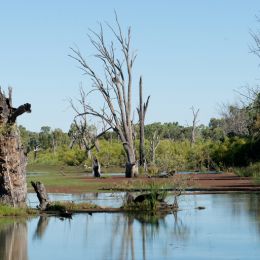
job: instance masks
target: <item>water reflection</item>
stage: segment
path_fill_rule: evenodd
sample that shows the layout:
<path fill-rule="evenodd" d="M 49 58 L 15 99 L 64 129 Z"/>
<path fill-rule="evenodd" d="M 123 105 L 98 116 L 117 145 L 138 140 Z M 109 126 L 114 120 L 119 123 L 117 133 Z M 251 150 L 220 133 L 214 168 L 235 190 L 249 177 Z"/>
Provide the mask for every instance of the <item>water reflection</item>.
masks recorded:
<path fill-rule="evenodd" d="M 45 216 L 40 216 L 38 222 L 37 227 L 34 234 L 33 238 L 36 239 L 42 239 L 45 232 L 49 223 L 49 217 Z"/>
<path fill-rule="evenodd" d="M 170 241 L 183 240 L 188 239 L 189 233 L 189 228 L 178 217 L 177 213 L 173 214 L 152 214 L 136 213 L 134 214 L 123 214 L 117 215 L 112 224 L 113 226 L 111 241 L 109 248 L 111 255 L 111 259 L 120 259 L 124 260 L 129 259 L 142 259 L 144 260 L 149 259 L 147 250 L 150 250 L 151 244 L 157 240 L 162 235 L 164 239 L 166 248 Z M 140 251 L 137 254 L 136 251 Z"/>
<path fill-rule="evenodd" d="M 11 223 L 0 223 L 0 259 L 3 260 L 14 260 L 12 259 L 21 260 L 27 260 L 28 258 L 27 245 L 27 226 L 26 221 L 15 221 Z M 0 221 L 4 221 L 6 219 L 4 219 Z"/>
<path fill-rule="evenodd" d="M 243 218 L 245 215 L 248 216 L 251 221 L 254 222 L 259 233 L 260 235 L 260 194 L 258 193 L 243 194 L 239 194 L 233 193 L 235 194 L 229 194 L 229 196 L 226 196 L 224 203 L 226 204 L 226 209 L 230 211 L 230 213 L 234 219 L 241 218 Z M 216 196 L 211 195 L 213 204 L 217 207 L 223 207 L 223 195 L 214 195 Z"/>
<path fill-rule="evenodd" d="M 148 214 L 93 214 L 92 216 L 85 214 L 74 215 L 72 221 L 66 220 L 62 221 L 58 218 L 42 216 L 34 218 L 28 221 L 5 219 L 0 220 L 0 260 L 55 259 L 120 259 L 124 260 L 173 259 L 253 259 L 260 254 L 260 194 L 227 194 L 225 195 L 205 195 L 187 196 L 180 204 L 181 208 L 186 209 L 175 214 L 162 215 Z M 194 206 L 207 206 L 205 211 L 194 210 Z M 91 194 L 92 198 L 97 195 Z"/>

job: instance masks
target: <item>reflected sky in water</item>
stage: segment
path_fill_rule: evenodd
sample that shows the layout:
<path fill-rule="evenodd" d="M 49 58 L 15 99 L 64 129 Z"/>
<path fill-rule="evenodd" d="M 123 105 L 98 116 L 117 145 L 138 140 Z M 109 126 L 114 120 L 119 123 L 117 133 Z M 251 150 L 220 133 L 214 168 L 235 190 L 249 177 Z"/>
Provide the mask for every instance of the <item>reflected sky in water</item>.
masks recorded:
<path fill-rule="evenodd" d="M 183 210 L 176 215 L 171 214 L 164 216 L 113 214 L 75 214 L 72 220 L 62 220 L 56 217 L 38 217 L 27 221 L 0 220 L 0 259 L 7 260 L 9 255 L 21 254 L 20 260 L 35 259 L 39 260 L 44 259 L 135 259 L 157 259 L 258 259 L 260 254 L 260 194 L 227 194 L 223 195 L 197 195 L 183 196 L 180 200 L 180 206 Z M 206 210 L 194 210 L 199 206 L 205 206 Z"/>

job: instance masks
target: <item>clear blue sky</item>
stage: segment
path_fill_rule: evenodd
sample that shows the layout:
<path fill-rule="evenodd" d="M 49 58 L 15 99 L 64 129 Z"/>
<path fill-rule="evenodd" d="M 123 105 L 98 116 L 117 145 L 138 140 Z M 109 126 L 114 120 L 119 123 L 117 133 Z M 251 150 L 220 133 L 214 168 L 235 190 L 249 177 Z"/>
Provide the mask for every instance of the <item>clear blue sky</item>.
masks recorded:
<path fill-rule="evenodd" d="M 117 11 L 122 27 L 126 29 L 129 24 L 132 28 L 133 47 L 139 52 L 134 70 L 136 87 L 139 75 L 143 75 L 145 94 L 151 94 L 151 101 L 147 116 L 147 123 L 158 121 L 165 122 L 172 122 L 177 121 L 181 124 L 190 124 L 192 119 L 190 107 L 200 108 L 199 118 L 201 123 L 208 124 L 210 118 L 218 115 L 218 103 L 235 101 L 235 94 L 233 90 L 247 84 L 254 85 L 258 83 L 260 59 L 249 53 L 249 45 L 253 43 L 249 33 L 250 29 L 255 31 L 260 25 L 256 20 L 255 15 L 260 14 L 260 2 L 256 0 L 187 0 L 139 1 L 135 0 L 127 1 L 82 1 L 77 0 L 71 1 L 60 0 L 52 1 L 0 1 L 0 84 L 4 90 L 10 85 L 14 90 L 14 102 L 17 106 L 29 101 L 32 105 L 32 114 L 23 115 L 18 122 L 30 130 L 39 130 L 41 126 L 46 125 L 67 130 L 74 116 L 66 100 L 70 97 L 78 97 L 78 87 L 81 80 L 88 87 L 76 63 L 67 56 L 70 52 L 69 47 L 77 44 L 86 56 L 94 53 L 89 44 L 87 36 L 88 28 L 97 29 L 97 21 L 114 23 L 114 9 Z"/>

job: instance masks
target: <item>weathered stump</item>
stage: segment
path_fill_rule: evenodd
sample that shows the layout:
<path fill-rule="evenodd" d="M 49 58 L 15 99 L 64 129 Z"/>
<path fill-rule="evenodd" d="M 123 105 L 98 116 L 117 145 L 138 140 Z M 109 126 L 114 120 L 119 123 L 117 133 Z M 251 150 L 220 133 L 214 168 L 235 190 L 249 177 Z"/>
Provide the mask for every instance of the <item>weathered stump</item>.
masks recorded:
<path fill-rule="evenodd" d="M 137 163 L 126 163 L 125 170 L 125 177 L 128 178 L 137 177 L 138 175 L 138 167 Z"/>
<path fill-rule="evenodd" d="M 26 158 L 23 147 L 21 142 L 20 135 L 19 131 L 15 123 L 17 117 L 21 115 L 26 112 L 31 112 L 31 105 L 27 103 L 17 108 L 17 109 L 12 107 L 12 91 L 9 87 L 9 97 L 6 97 L 4 93 L 0 90 L 0 203 L 8 204 L 17 207 L 24 206 L 26 203 L 27 188 L 26 181 L 26 173 L 25 169 L 26 165 Z"/>
<path fill-rule="evenodd" d="M 93 163 L 93 173 L 94 177 L 99 178 L 101 177 L 101 169 L 99 161 L 98 162 L 97 158 L 94 158 Z"/>
<path fill-rule="evenodd" d="M 41 210 L 45 210 L 46 208 L 49 204 L 49 200 L 47 192 L 45 188 L 44 184 L 43 184 L 40 182 L 33 182 L 32 180 L 31 184 L 33 187 L 37 195 L 37 197 L 40 203 L 39 207 Z"/>

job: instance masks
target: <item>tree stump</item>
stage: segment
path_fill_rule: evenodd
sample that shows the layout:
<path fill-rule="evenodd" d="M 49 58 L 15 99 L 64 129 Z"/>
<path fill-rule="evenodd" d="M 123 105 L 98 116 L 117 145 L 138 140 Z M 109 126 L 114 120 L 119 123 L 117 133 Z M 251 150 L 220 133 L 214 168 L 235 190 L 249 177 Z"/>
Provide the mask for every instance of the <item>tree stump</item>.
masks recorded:
<path fill-rule="evenodd" d="M 138 175 L 138 167 L 137 163 L 126 163 L 125 169 L 126 169 L 125 173 L 125 177 L 128 178 L 137 177 Z"/>
<path fill-rule="evenodd" d="M 101 177 L 101 169 L 99 161 L 98 162 L 97 158 L 94 158 L 93 163 L 93 171 L 94 177 L 99 178 Z"/>
<path fill-rule="evenodd" d="M 40 182 L 33 182 L 32 180 L 31 184 L 33 187 L 37 195 L 37 197 L 40 203 L 39 207 L 41 210 L 45 210 L 49 203 L 49 200 L 48 195 L 45 188 L 44 184 L 43 184 Z"/>
<path fill-rule="evenodd" d="M 19 130 L 15 124 L 16 118 L 26 112 L 31 112 L 31 105 L 27 103 L 17 108 L 12 108 L 12 91 L 9 87 L 9 95 L 7 98 L 0 88 L 0 203 L 8 204 L 17 207 L 25 206 L 26 204 L 27 187 L 26 182 L 26 173 L 25 169 L 27 161 L 21 141 L 20 136 Z"/>

